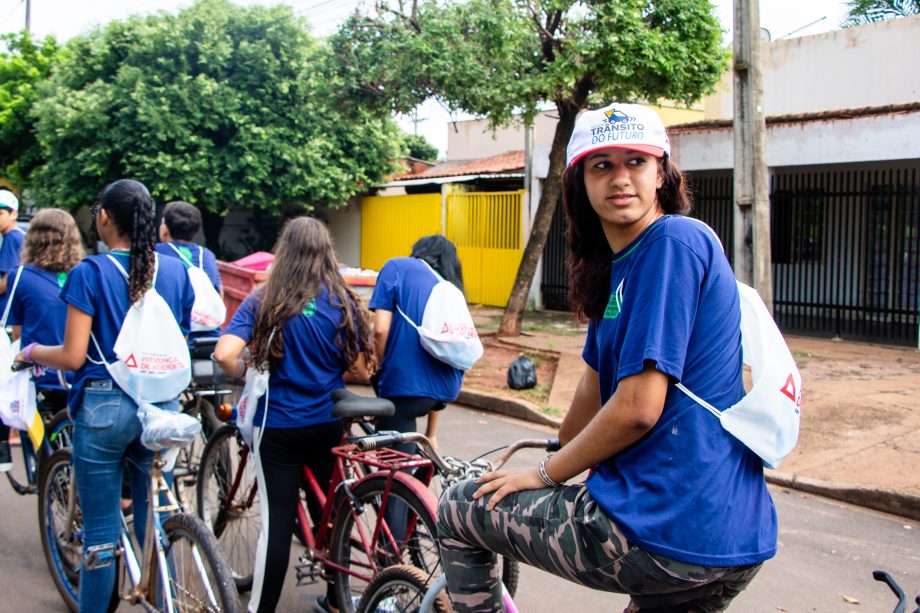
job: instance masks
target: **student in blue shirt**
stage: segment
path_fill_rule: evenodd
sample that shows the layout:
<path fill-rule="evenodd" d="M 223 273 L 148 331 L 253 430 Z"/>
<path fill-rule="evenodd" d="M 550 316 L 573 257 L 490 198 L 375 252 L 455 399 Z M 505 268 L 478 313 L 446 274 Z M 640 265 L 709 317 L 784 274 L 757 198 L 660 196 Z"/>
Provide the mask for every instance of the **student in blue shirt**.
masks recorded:
<path fill-rule="evenodd" d="M 8 273 L 20 263 L 20 253 L 25 237 L 25 231 L 17 225 L 19 201 L 13 193 L 8 190 L 0 189 L 0 233 L 3 237 L 0 247 L 0 295 L 6 293 Z"/>
<path fill-rule="evenodd" d="M 36 342 L 48 345 L 56 345 L 63 342 L 67 305 L 58 297 L 69 272 L 83 258 L 83 249 L 77 226 L 70 214 L 60 209 L 42 209 L 33 218 L 22 249 L 22 266 L 10 270 L 10 286 L 7 298 L 7 325 L 13 328 L 13 338 L 20 338 L 23 346 Z M 35 383 L 39 398 L 39 410 L 51 414 L 66 408 L 66 392 L 58 382 L 57 371 L 49 368 Z M 11 465 L 11 460 L 3 460 L 10 455 L 7 440 L 9 428 L 0 423 L 0 471 Z"/>
<path fill-rule="evenodd" d="M 374 314 L 374 336 L 377 354 L 382 366 L 375 378 L 377 395 L 392 401 L 396 407 L 395 416 L 377 419 L 377 430 L 416 431 L 416 418 L 428 415 L 425 435 L 436 445 L 436 432 L 439 415 L 445 404 L 458 398 L 464 372 L 434 358 L 420 345 L 418 331 L 398 313 L 400 309 L 415 322 L 421 322 L 425 306 L 433 288 L 439 280 L 433 270 L 463 291 L 462 270 L 454 244 L 442 235 L 429 235 L 421 238 L 413 245 L 410 257 L 391 258 L 380 270 L 369 305 Z M 403 449 L 411 452 L 415 446 L 410 444 Z"/>
<path fill-rule="evenodd" d="M 358 298 L 341 277 L 328 230 L 316 219 L 301 217 L 287 221 L 276 243 L 274 264 L 267 282 L 244 300 L 215 347 L 214 358 L 228 374 L 242 376 L 247 368 L 242 357 L 247 346 L 251 355 L 250 367 L 270 370 L 267 395 L 260 397 L 254 419 L 254 433 L 262 523 L 256 554 L 253 589 L 248 609 L 253 612 L 274 611 L 280 597 L 290 555 L 292 529 L 299 499 L 303 465 L 309 466 L 320 485 L 330 482 L 335 460 L 330 451 L 340 441 L 344 424 L 332 415 L 332 392 L 344 386 L 343 374 L 355 367 L 363 377 L 365 367 L 372 366 L 369 319 Z M 333 586 L 329 581 L 323 606 L 336 607 Z M 312 496 L 307 501 L 312 518 L 319 519 L 321 510 Z"/>
<path fill-rule="evenodd" d="M 201 267 L 211 281 L 215 289 L 223 296 L 220 275 L 217 267 L 215 254 L 209 249 L 194 242 L 195 237 L 198 233 L 202 224 L 202 218 L 201 213 L 197 207 L 187 202 L 181 201 L 174 201 L 166 204 L 163 213 L 163 220 L 159 230 L 160 242 L 156 246 L 156 251 L 160 254 L 178 258 L 183 261 L 186 267 L 192 266 Z"/>
<path fill-rule="evenodd" d="M 740 338 L 740 304 L 735 279 L 719 242 L 709 227 L 686 216 L 691 204 L 682 173 L 670 159 L 670 145 L 659 115 L 646 107 L 615 103 L 603 109 L 585 112 L 578 118 L 568 148 L 564 187 L 570 257 L 570 302 L 576 314 L 591 321 L 583 355 L 587 366 L 559 432 L 562 448 L 533 467 L 496 471 L 452 488 L 440 499 L 438 535 L 451 598 L 457 613 L 500 610 L 500 588 L 490 570 L 495 551 L 593 588 L 631 595 L 628 611 L 722 611 L 776 551 L 777 515 L 764 481 L 762 461 L 672 383 L 681 381 L 715 406 L 727 408 L 744 396 Z M 586 470 L 591 470 L 586 483 L 561 485 Z"/>
<path fill-rule="evenodd" d="M 128 310 L 147 290 L 156 272 L 155 287 L 169 307 L 184 335 L 188 333 L 194 295 L 183 265 L 173 258 L 155 258 L 156 225 L 155 205 L 147 189 L 137 181 L 121 179 L 103 188 L 93 208 L 95 231 L 111 252 L 87 257 L 70 272 L 60 296 L 68 305 L 63 345 L 53 346 L 30 342 L 17 358 L 58 369 L 76 371 L 68 402 L 75 425 L 73 445 L 74 465 L 84 524 L 84 554 L 80 580 L 80 612 L 106 611 L 115 583 L 115 566 L 104 562 L 115 554 L 121 526 L 120 500 L 124 465 L 128 470 L 134 505 L 134 529 L 141 543 L 145 529 L 149 468 L 153 454 L 140 443 L 141 427 L 135 402 L 113 382 L 91 338 L 92 333 L 108 362 L 115 362 L 114 345 Z M 158 404 L 162 408 L 178 411 L 178 399 Z M 119 268 L 129 271 L 127 281 Z"/>

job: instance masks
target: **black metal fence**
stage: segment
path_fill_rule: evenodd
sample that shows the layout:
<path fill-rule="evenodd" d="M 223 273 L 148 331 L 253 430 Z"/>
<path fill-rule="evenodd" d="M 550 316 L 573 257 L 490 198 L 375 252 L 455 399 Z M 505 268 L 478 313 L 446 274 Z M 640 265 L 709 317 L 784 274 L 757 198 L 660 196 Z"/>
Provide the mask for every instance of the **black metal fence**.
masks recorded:
<path fill-rule="evenodd" d="M 920 170 L 916 163 L 885 168 L 837 169 L 809 171 L 778 169 L 771 176 L 772 251 L 774 286 L 774 315 L 782 330 L 803 334 L 910 345 L 917 345 L 920 295 Z M 694 215 L 709 224 L 719 234 L 731 262 L 733 237 L 731 172 L 698 173 L 690 177 L 695 201 Z M 558 206 L 544 256 L 543 287 L 544 304 L 547 308 L 567 310 L 562 211 Z"/>

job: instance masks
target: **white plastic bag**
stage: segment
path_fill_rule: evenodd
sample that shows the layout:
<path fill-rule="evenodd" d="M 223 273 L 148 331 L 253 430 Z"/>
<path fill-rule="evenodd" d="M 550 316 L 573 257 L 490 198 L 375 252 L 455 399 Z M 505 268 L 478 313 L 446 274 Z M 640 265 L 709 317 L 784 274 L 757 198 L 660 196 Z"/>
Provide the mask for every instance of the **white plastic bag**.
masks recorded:
<path fill-rule="evenodd" d="M 6 304 L 0 322 L 0 385 L 4 384 L 11 379 L 12 375 L 11 367 L 16 356 L 21 350 L 19 340 L 11 341 L 6 331 L 6 324 L 14 297 L 22 272 L 22 267 L 20 266 L 17 271 L 14 282 L 8 293 Z"/>
<path fill-rule="evenodd" d="M 191 317 L 191 331 L 196 332 L 213 330 L 221 326 L 226 318 L 226 305 L 203 269 L 203 248 L 199 245 L 199 266 L 195 266 L 188 257 L 172 243 L 167 243 L 179 256 L 187 266 L 187 271 L 195 296 Z"/>
<path fill-rule="evenodd" d="M 416 325 L 397 304 L 397 309 L 404 319 L 418 331 L 421 345 L 428 353 L 437 359 L 455 368 L 468 371 L 483 354 L 483 347 L 476 330 L 463 293 L 453 284 L 445 280 L 426 264 L 439 281 L 433 288 L 424 309 L 421 323 Z"/>
<path fill-rule="evenodd" d="M 739 282 L 738 287 L 741 306 L 741 334 L 743 361 L 752 368 L 753 388 L 737 403 L 721 412 L 678 382 L 677 387 L 719 418 L 723 427 L 758 455 L 767 467 L 776 468 L 784 457 L 794 449 L 798 439 L 802 390 L 802 380 L 791 353 L 764 302 L 753 288 Z"/>
<path fill-rule="evenodd" d="M 254 418 L 260 398 L 267 392 L 270 375 L 269 371 L 260 371 L 252 366 L 246 371 L 244 388 L 236 408 L 236 424 L 244 440 L 250 448 L 254 448 L 253 442 Z"/>
<path fill-rule="evenodd" d="M 4 384 L 0 385 L 0 418 L 7 426 L 18 429 L 29 434 L 34 450 L 39 448 L 44 437 L 44 424 L 37 409 L 35 384 L 32 379 L 31 369 L 15 372 Z M 17 351 L 19 342 L 16 340 Z"/>
<path fill-rule="evenodd" d="M 159 451 L 173 447 L 179 447 L 187 445 L 194 441 L 201 434 L 201 424 L 199 420 L 178 410 L 166 410 L 149 403 L 141 403 L 138 407 L 137 415 L 142 425 L 141 444 L 153 451 Z"/>
<path fill-rule="evenodd" d="M 191 379 L 191 360 L 186 340 L 167 303 L 155 290 L 156 271 L 159 261 L 157 257 L 153 283 L 143 296 L 130 307 L 114 344 L 114 349 L 117 359 L 113 364 L 102 359 L 109 373 L 121 389 L 139 404 L 163 402 L 175 399 L 188 387 Z M 129 275 L 114 257 L 109 256 L 127 279 Z M 100 356 L 104 355 L 94 335 L 90 335 Z"/>

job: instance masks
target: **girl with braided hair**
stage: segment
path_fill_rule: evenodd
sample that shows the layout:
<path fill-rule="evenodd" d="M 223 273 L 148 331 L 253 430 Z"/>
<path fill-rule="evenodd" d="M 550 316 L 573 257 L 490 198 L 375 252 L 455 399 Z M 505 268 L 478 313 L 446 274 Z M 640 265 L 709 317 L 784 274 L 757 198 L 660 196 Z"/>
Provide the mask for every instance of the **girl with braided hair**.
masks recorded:
<path fill-rule="evenodd" d="M 343 376 L 347 369 L 361 371 L 373 365 L 369 318 L 360 301 L 341 276 L 329 232 L 319 220 L 301 216 L 287 221 L 274 247 L 275 258 L 267 283 L 244 299 L 215 348 L 214 358 L 228 374 L 243 376 L 246 366 L 241 358 L 248 345 L 252 366 L 270 372 L 267 394 L 259 400 L 254 417 L 254 441 L 262 522 L 257 546 L 253 588 L 249 606 L 251 612 L 274 611 L 279 601 L 290 555 L 291 537 L 303 474 L 303 465 L 309 466 L 320 485 L 330 482 L 336 460 L 330 451 L 340 440 L 344 424 L 332 415 L 332 391 L 344 387 Z M 336 607 L 332 582 L 327 583 L 327 596 L 319 603 L 323 610 Z M 308 496 L 308 508 L 315 522 L 322 511 L 312 496 Z"/>
<path fill-rule="evenodd" d="M 124 463 L 128 468 L 134 507 L 134 528 L 141 543 L 145 531 L 148 473 L 153 454 L 140 443 L 141 427 L 135 402 L 111 379 L 103 361 L 116 362 L 114 344 L 131 305 L 143 296 L 152 283 L 169 307 L 184 334 L 188 334 L 194 294 L 182 263 L 173 258 L 156 258 L 154 253 L 157 231 L 154 202 L 144 184 L 126 178 L 109 184 L 101 191 L 94 206 L 94 230 L 111 252 L 87 257 L 70 272 L 59 296 L 68 304 L 63 345 L 52 346 L 30 343 L 16 359 L 76 372 L 67 402 L 75 423 L 73 457 L 84 522 L 84 551 L 80 582 L 80 612 L 106 611 L 115 583 L 114 557 L 121 526 L 120 500 Z M 167 410 L 178 410 L 178 398 L 157 405 Z"/>

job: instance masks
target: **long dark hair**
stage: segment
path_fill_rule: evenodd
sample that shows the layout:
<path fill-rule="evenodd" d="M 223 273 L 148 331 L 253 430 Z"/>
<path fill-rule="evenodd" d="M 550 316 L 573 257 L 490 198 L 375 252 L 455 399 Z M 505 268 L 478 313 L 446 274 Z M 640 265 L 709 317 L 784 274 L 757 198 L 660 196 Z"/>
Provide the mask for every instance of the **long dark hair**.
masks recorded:
<path fill-rule="evenodd" d="M 583 320 L 597 319 L 602 316 L 609 298 L 609 280 L 612 252 L 597 215 L 589 202 L 584 182 L 584 160 L 566 169 L 563 178 L 563 204 L 566 212 L 568 253 L 567 261 L 569 272 L 569 304 L 576 316 Z M 656 190 L 657 201 L 666 214 L 687 215 L 692 208 L 692 199 L 689 187 L 682 172 L 668 155 L 658 159 L 658 173 L 663 179 L 662 186 Z"/>
<path fill-rule="evenodd" d="M 157 238 L 155 204 L 147 188 L 140 182 L 129 179 L 121 179 L 107 185 L 99 194 L 93 208 L 94 234 L 98 235 L 95 231 L 96 212 L 101 209 L 111 218 L 120 233 L 128 235 L 131 240 L 129 284 L 129 295 L 132 303 L 141 298 L 152 282 L 155 262 L 154 249 Z"/>
<path fill-rule="evenodd" d="M 411 256 L 425 261 L 446 280 L 453 284 L 464 293 L 464 288 L 461 264 L 458 257 L 455 245 L 443 235 L 428 235 L 417 240 L 412 247 Z"/>
<path fill-rule="evenodd" d="M 268 280 L 261 290 L 261 299 L 249 346 L 256 366 L 261 369 L 278 366 L 284 354 L 283 326 L 291 318 L 301 313 L 310 300 L 317 297 L 325 284 L 333 304 L 342 305 L 343 317 L 336 334 L 335 343 L 343 352 L 347 366 L 353 364 L 359 355 L 363 355 L 372 373 L 374 368 L 369 317 L 358 296 L 349 288 L 340 274 L 330 234 L 322 222 L 308 217 L 297 217 L 286 222 L 274 247 L 275 257 Z M 275 329 L 270 345 L 269 338 Z"/>

